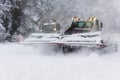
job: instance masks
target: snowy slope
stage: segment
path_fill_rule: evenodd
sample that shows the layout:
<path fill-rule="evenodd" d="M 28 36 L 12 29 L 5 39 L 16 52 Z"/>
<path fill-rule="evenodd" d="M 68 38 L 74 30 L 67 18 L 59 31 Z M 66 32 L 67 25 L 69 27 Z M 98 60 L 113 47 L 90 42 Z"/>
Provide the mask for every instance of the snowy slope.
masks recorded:
<path fill-rule="evenodd" d="M 36 46 L 36 47 L 20 45 L 16 44 L 7 43 L 5 44 L 0 44 L 0 80 L 120 80 L 120 68 L 119 70 L 120 64 L 120 44 L 119 47 L 119 51 L 115 53 L 109 54 L 100 55 L 100 54 L 90 51 L 79 51 L 81 52 L 65 55 L 64 55 L 60 52 L 57 53 L 52 51 L 50 47 L 40 46 Z M 71 21 L 71 17 L 74 16 L 78 16 L 87 18 L 90 16 L 94 16 L 94 15 L 100 19 L 104 24 L 104 33 L 108 34 L 106 33 L 114 32 L 114 29 L 118 31 L 119 33 L 120 29 L 119 26 L 120 16 L 119 18 L 120 14 L 119 6 L 120 2 L 117 0 L 88 0 L 90 1 L 84 0 L 70 0 L 72 1 L 66 0 L 56 0 L 55 10 L 53 11 L 51 16 L 61 22 L 65 24 L 64 26 L 68 25 L 68 22 L 65 22 L 69 20 Z M 28 25 L 21 25 L 24 26 L 19 29 L 24 31 L 24 27 L 27 27 L 27 29 L 35 27 L 36 28 L 34 21 L 36 21 L 41 16 L 42 16 L 39 10 L 40 7 L 41 9 L 41 4 L 38 2 L 43 0 L 37 0 L 39 5 L 34 6 L 33 5 L 29 3 L 27 4 L 32 5 L 30 8 L 26 7 L 23 12 L 28 15 L 29 15 L 27 18 L 25 23 Z M 36 0 L 25 0 L 29 2 L 35 1 L 36 3 Z M 29 20 L 29 19 L 33 19 L 34 20 Z M 117 40 L 120 41 L 120 38 Z M 26 12 L 27 9 L 27 14 Z M 46 12 L 41 12 L 44 13 Z M 48 14 L 50 13 L 45 13 Z"/>
<path fill-rule="evenodd" d="M 119 77 L 120 72 L 120 68 L 119 70 L 120 64 L 120 57 L 119 50 L 117 53 L 101 55 L 93 52 L 85 51 L 73 54 L 64 55 L 60 53 L 54 53 L 54 52 L 49 50 L 49 49 L 46 51 L 45 47 L 40 46 L 38 49 L 38 47 L 26 46 L 15 44 L 0 44 L 0 80 L 120 80 L 120 75 Z M 120 51 L 120 46 L 119 49 Z M 48 55 L 49 54 L 51 55 Z"/>

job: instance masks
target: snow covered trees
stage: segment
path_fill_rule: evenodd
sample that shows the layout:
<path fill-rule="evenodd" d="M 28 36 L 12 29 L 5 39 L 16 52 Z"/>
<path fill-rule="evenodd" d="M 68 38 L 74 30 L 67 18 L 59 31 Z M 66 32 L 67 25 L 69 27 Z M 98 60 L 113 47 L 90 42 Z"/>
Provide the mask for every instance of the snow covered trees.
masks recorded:
<path fill-rule="evenodd" d="M 0 0 L 0 41 L 11 39 L 11 36 L 17 31 L 17 27 L 18 28 L 20 24 L 20 20 L 22 20 L 20 18 L 21 14 L 22 14 L 20 9 L 19 6 L 16 5 L 17 1 L 13 0 Z"/>
<path fill-rule="evenodd" d="M 12 5 L 10 1 L 8 0 L 1 0 L 0 3 L 0 41 L 5 39 L 9 34 L 9 31 L 11 27 L 12 23 L 12 18 L 10 12 L 10 11 L 12 7 Z"/>
<path fill-rule="evenodd" d="M 74 16 L 79 16 L 83 18 L 86 18 L 90 16 L 96 16 L 101 20 L 103 21 L 105 26 L 109 28 L 111 26 L 117 26 L 113 24 L 119 24 L 119 19 L 115 19 L 116 14 L 119 16 L 115 8 L 112 0 L 110 0 L 108 3 L 108 0 L 101 1 L 99 0 L 88 0 L 90 1 L 82 0 L 0 0 L 0 37 L 1 35 L 0 40 L 4 40 L 9 37 L 9 38 L 15 34 L 13 33 L 16 33 L 24 35 L 31 33 L 29 32 L 34 32 L 39 30 L 41 20 L 46 19 L 55 19 L 60 23 L 62 28 L 66 27 L 69 25 L 71 25 L 71 18 Z M 114 22 L 113 20 L 114 17 Z M 112 4 L 113 6 L 111 6 Z M 3 36 L 4 34 L 4 38 Z M 105 5 L 107 6 L 104 6 Z"/>

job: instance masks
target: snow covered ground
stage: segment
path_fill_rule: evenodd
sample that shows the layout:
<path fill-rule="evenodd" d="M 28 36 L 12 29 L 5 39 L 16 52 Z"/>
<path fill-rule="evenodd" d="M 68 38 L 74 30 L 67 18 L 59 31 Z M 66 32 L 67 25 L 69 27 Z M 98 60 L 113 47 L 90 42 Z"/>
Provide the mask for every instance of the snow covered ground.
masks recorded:
<path fill-rule="evenodd" d="M 6 43 L 8 44 L 0 44 L 0 80 L 120 80 L 120 75 L 119 77 L 120 71 L 120 50 L 120 46 L 118 52 L 112 54 L 108 54 L 102 55 L 92 52 L 86 51 L 81 52 L 72 54 L 64 55 L 60 53 L 56 53 L 50 50 L 45 47 L 40 46 L 39 48 L 36 46 L 37 47 L 18 45 L 20 44 L 10 44 Z"/>
<path fill-rule="evenodd" d="M 120 80 L 120 51 L 120 44 L 119 47 L 118 52 L 110 54 L 103 54 L 101 55 L 96 52 L 88 51 L 79 51 L 81 52 L 65 55 L 60 52 L 54 52 L 50 49 L 53 47 L 46 46 L 48 47 L 42 46 L 38 46 L 34 47 L 30 46 L 26 46 L 18 44 L 4 43 L 6 44 L 0 44 L 0 80 Z M 90 1 L 84 0 L 70 0 L 72 1 L 66 0 L 55 0 L 58 2 L 56 3 L 52 3 L 57 5 L 55 5 L 55 11 L 54 8 L 51 14 L 52 14 L 54 18 L 59 20 L 65 24 L 66 24 L 66 21 L 71 20 L 71 16 L 80 16 L 84 18 L 85 16 L 88 17 L 94 15 L 97 17 L 104 23 L 105 33 L 109 33 L 107 35 L 114 29 L 120 32 L 119 26 L 120 24 L 120 9 L 119 11 L 120 5 L 120 1 L 116 0 L 88 0 Z M 22 22 L 27 24 L 21 25 L 24 26 L 19 29 L 24 32 L 25 25 L 27 29 L 35 27 L 36 23 L 36 16 L 39 20 L 38 15 L 41 19 L 42 14 L 47 12 L 46 11 L 42 10 L 47 8 L 45 4 L 41 9 L 41 4 L 38 2 L 43 0 L 25 0 L 29 3 L 25 6 L 23 5 L 22 7 L 27 7 L 23 10 L 22 10 L 26 17 L 23 21 L 25 20 L 28 22 Z M 6 10 L 1 8 L 1 12 Z M 9 14 L 7 17 L 12 18 Z M 10 28 L 11 25 L 8 25 L 8 28 Z M 43 12 L 39 11 L 41 10 L 45 11 Z M 9 24 L 12 24 L 11 20 Z M 120 41 L 120 38 L 117 40 Z M 8 1 L 10 0 L 5 0 Z M 23 0 L 18 0 L 21 1 Z M 33 2 L 32 4 L 30 3 Z M 6 26 L 6 21 L 5 24 Z"/>

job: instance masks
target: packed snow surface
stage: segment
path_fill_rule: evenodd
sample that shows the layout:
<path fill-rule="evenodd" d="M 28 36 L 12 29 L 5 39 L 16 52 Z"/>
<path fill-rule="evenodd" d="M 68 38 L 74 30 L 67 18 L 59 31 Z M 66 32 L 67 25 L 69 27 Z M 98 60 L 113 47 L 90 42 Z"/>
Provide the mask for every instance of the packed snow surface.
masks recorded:
<path fill-rule="evenodd" d="M 80 51 L 76 53 L 71 54 L 67 54 L 65 55 L 60 52 L 56 53 L 57 52 L 52 51 L 50 47 L 42 46 L 26 46 L 18 44 L 4 43 L 6 44 L 0 44 L 0 80 L 120 80 L 120 75 L 119 77 L 120 71 L 120 56 L 119 51 L 120 53 L 119 49 L 118 52 L 110 54 L 98 54 L 97 52 L 87 51 Z"/>

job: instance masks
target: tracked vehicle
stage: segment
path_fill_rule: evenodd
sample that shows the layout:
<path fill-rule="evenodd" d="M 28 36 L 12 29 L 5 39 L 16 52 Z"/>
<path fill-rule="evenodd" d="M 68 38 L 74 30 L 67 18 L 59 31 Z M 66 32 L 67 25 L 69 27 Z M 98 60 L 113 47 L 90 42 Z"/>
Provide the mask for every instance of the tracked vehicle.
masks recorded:
<path fill-rule="evenodd" d="M 101 36 L 102 34 L 103 23 L 101 23 L 98 19 L 97 21 L 96 17 L 89 17 L 88 20 L 82 20 L 77 17 L 74 17 L 72 20 L 71 26 L 67 27 L 63 32 L 60 32 L 60 26 L 55 22 L 56 23 L 51 22 L 53 23 L 44 23 L 43 27 L 41 28 L 39 33 L 34 33 L 30 34 L 30 36 L 22 42 L 20 43 L 27 44 L 56 44 L 60 50 L 61 50 L 65 53 L 72 52 L 82 48 L 82 47 L 87 48 L 93 48 L 102 49 L 102 50 L 107 47 L 107 45 L 105 41 L 103 40 Z"/>
<path fill-rule="evenodd" d="M 66 29 L 62 37 L 61 42 L 62 43 L 64 43 L 61 48 L 62 48 L 63 52 L 68 52 L 73 51 L 77 49 L 79 49 L 83 47 L 88 48 L 88 47 L 93 48 L 93 47 L 96 48 L 103 48 L 107 46 L 105 45 L 103 39 L 102 41 L 101 35 L 103 26 L 103 22 L 102 24 L 98 19 L 97 21 L 96 17 L 89 17 L 89 19 L 85 21 L 78 19 L 80 18 L 75 17 L 74 16 L 73 21 L 71 25 L 68 29 Z"/>

